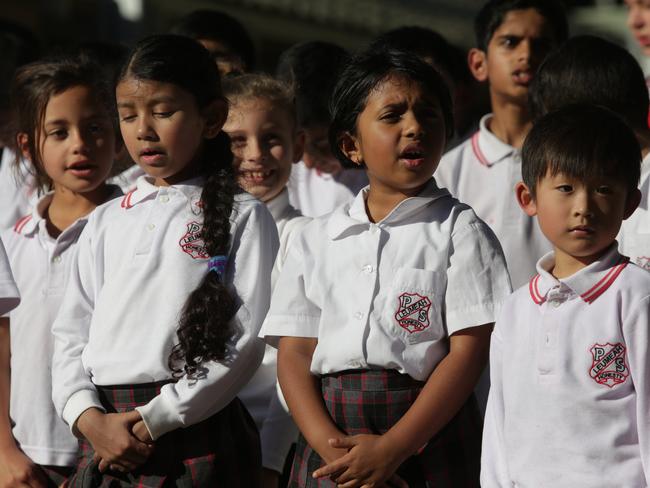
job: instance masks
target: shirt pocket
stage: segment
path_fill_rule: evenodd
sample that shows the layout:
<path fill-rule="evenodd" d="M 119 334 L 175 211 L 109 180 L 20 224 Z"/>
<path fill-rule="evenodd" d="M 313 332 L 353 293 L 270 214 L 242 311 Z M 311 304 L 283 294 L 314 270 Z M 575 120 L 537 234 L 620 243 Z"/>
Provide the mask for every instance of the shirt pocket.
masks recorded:
<path fill-rule="evenodd" d="M 412 344 L 421 342 L 438 340 L 446 335 L 442 315 L 446 285 L 446 274 L 441 272 L 411 268 L 396 268 L 386 299 L 385 318 L 388 322 L 391 333 L 399 337 L 407 343 Z"/>

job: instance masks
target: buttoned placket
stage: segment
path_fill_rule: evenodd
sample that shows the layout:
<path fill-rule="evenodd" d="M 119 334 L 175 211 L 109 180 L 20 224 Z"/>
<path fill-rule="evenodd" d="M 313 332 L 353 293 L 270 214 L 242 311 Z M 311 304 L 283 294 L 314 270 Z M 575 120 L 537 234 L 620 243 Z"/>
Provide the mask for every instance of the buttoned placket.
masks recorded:
<path fill-rule="evenodd" d="M 157 235 L 159 235 L 164 217 L 170 211 L 170 207 L 173 203 L 173 189 L 165 187 L 160 187 L 157 191 L 156 197 L 148 209 L 146 218 L 144 220 L 144 226 L 141 231 L 141 235 L 136 248 L 135 254 L 136 256 L 149 254 Z"/>
<path fill-rule="evenodd" d="M 541 326 L 538 332 L 537 344 L 538 362 L 537 367 L 539 376 L 549 379 L 554 378 L 558 364 L 558 349 L 559 335 L 558 324 L 563 322 L 561 315 L 567 313 L 564 306 L 572 294 L 571 290 L 564 284 L 560 284 L 553 287 L 548 293 L 546 297 L 546 301 L 541 305 L 541 313 L 542 315 Z"/>
<path fill-rule="evenodd" d="M 70 227 L 66 229 L 55 239 L 50 236 L 47 230 L 46 220 L 41 220 L 38 225 L 38 235 L 41 245 L 46 249 L 46 257 L 47 277 L 42 290 L 43 295 L 59 295 L 63 292 L 66 276 L 66 268 L 63 253 L 75 242 L 85 223 L 85 220 L 74 222 Z"/>

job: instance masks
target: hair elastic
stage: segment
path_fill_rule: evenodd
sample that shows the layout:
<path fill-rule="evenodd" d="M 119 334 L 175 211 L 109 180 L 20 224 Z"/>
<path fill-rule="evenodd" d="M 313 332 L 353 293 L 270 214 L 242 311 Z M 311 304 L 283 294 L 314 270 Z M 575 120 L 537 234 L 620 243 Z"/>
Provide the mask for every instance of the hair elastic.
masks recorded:
<path fill-rule="evenodd" d="M 217 274 L 219 278 L 223 278 L 225 273 L 225 269 L 227 264 L 227 257 L 224 255 L 214 256 L 209 258 L 208 263 L 208 273 L 213 271 Z"/>

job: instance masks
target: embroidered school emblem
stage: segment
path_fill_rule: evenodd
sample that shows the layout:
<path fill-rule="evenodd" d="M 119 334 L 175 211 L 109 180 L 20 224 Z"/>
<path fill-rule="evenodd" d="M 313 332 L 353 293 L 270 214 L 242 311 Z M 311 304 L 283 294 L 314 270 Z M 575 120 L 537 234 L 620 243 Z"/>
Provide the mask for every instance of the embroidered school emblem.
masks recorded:
<path fill-rule="evenodd" d="M 403 293 L 398 297 L 399 305 L 398 309 L 394 317 L 398 324 L 410 333 L 420 332 L 430 326 L 429 316 L 429 311 L 431 307 L 431 302 L 428 297 L 417 294 Z"/>
<path fill-rule="evenodd" d="M 636 260 L 636 264 L 642 268 L 648 270 L 650 270 L 650 257 L 644 256 L 638 256 Z"/>
<path fill-rule="evenodd" d="M 205 243 L 202 237 L 202 225 L 194 221 L 187 223 L 187 233 L 180 239 L 179 244 L 182 250 L 194 259 L 207 259 L 209 256 L 206 250 Z"/>
<path fill-rule="evenodd" d="M 612 344 L 607 342 L 605 345 L 597 344 L 593 345 L 590 350 L 593 359 L 589 374 L 597 383 L 605 385 L 611 388 L 626 381 L 629 374 L 629 370 L 627 366 L 625 357 L 626 353 L 626 347 L 621 343 Z"/>
<path fill-rule="evenodd" d="M 203 202 L 201 199 L 200 195 L 194 195 L 190 200 L 190 208 L 193 214 L 198 216 L 199 215 L 203 212 Z"/>

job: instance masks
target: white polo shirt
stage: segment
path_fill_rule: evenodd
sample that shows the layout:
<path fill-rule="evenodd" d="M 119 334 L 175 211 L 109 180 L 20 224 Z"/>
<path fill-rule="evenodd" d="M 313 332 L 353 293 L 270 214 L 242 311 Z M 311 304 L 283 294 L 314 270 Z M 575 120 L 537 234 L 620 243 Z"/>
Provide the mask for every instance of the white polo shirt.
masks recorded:
<path fill-rule="evenodd" d="M 15 282 L 6 254 L 2 240 L 0 238 L 0 315 L 4 315 L 16 307 L 20 301 L 20 295 L 16 286 Z"/>
<path fill-rule="evenodd" d="M 2 149 L 2 155 L 0 159 L 0 230 L 8 229 L 12 228 L 16 221 L 21 217 L 29 213 L 38 199 L 33 177 L 29 173 L 29 166 L 24 161 L 21 165 L 18 172 L 14 171 L 15 154 L 8 146 Z"/>
<path fill-rule="evenodd" d="M 76 243 L 87 221 L 87 217 L 80 218 L 55 238 L 49 235 L 44 216 L 52 200 L 52 194 L 48 194 L 39 200 L 32 213 L 20 218 L 13 228 L 2 232 L 2 238 L 6 245 L 7 253 L 23 300 L 9 315 L 10 322 L 11 372 L 10 416 L 13 424 L 12 434 L 20 448 L 38 465 L 73 466 L 77 459 L 77 441 L 55 411 L 51 395 L 52 387 L 51 362 L 53 342 L 51 328 L 61 303 L 66 286 Z M 118 197 L 121 193 L 116 186 L 114 196 Z"/>
<path fill-rule="evenodd" d="M 140 167 L 136 163 L 122 172 L 108 180 L 110 183 L 116 185 L 120 187 L 125 194 L 137 188 L 137 179 L 145 175 L 144 170 Z"/>
<path fill-rule="evenodd" d="M 402 201 L 379 223 L 370 222 L 365 210 L 366 188 L 351 202 L 340 207 L 328 216 L 316 219 L 307 225 L 295 239 L 275 288 L 270 309 L 262 330 L 267 342 L 274 343 L 280 335 L 319 338 L 311 364 L 311 373 L 319 375 L 350 369 L 380 368 L 397 370 L 417 380 L 426 380 L 433 369 L 448 353 L 448 337 L 459 330 L 493 322 L 499 305 L 510 292 L 510 284 L 501 249 L 494 235 L 469 207 L 454 199 L 432 179 L 419 195 Z"/>
<path fill-rule="evenodd" d="M 453 196 L 472 207 L 478 216 L 490 226 L 497 236 L 503 248 L 513 285 L 516 288 L 527 282 L 535 273 L 535 264 L 540 257 L 551 250 L 551 246 L 539 228 L 536 219 L 527 216 L 517 203 L 514 190 L 516 184 L 522 180 L 520 151 L 498 139 L 487 127 L 492 114 L 488 114 L 481 119 L 479 130 L 472 137 L 443 156 L 435 173 L 435 177 L 440 187 L 446 187 Z"/>
<path fill-rule="evenodd" d="M 320 172 L 306 167 L 302 160 L 292 166 L 291 174 L 287 186 L 290 204 L 304 215 L 310 217 L 318 217 L 329 213 L 337 207 L 353 199 L 360 190 L 369 183 L 365 171 L 358 169 L 345 169 L 335 175 Z"/>
<path fill-rule="evenodd" d="M 622 222 L 621 229 L 617 238 L 621 252 L 630 258 L 632 262 L 647 270 L 650 270 L 650 153 L 643 160 L 641 169 L 640 188 L 642 194 L 642 198 L 638 208 L 635 211 L 632 216 Z"/>
<path fill-rule="evenodd" d="M 79 240 L 78 254 L 60 312 L 54 324 L 55 345 L 53 367 L 53 394 L 55 407 L 71 427 L 82 412 L 91 407 L 102 408 L 94 385 L 131 385 L 167 380 L 172 376 L 167 362 L 172 347 L 177 341 L 178 320 L 188 296 L 199 284 L 207 272 L 207 254 L 202 238 L 201 179 L 194 180 L 168 187 L 155 187 L 148 177 L 141 177 L 136 190 L 95 210 Z M 205 364 L 205 375 L 195 381 L 181 380 L 163 387 L 161 393 L 145 406 L 138 408 L 154 440 L 172 430 L 194 424 L 209 417 L 227 405 L 252 376 L 262 358 L 263 344 L 257 338 L 260 326 L 268 308 L 271 271 L 278 244 L 276 227 L 270 214 L 263 204 L 246 193 L 236 196 L 231 219 L 231 245 L 225 279 L 240 299 L 235 320 L 239 332 L 230 345 L 229 362 L 212 362 Z"/>
<path fill-rule="evenodd" d="M 285 460 L 291 446 L 296 439 L 298 431 L 293 421 L 277 383 L 277 349 L 267 345 L 262 363 L 251 380 L 238 395 L 255 421 L 260 432 L 263 467 L 282 472 Z M 285 261 L 288 249 L 297 233 L 312 219 L 302 216 L 300 212 L 290 205 L 286 189 L 266 204 L 277 226 L 280 245 L 273 269 L 272 278 L 272 287 Z"/>
<path fill-rule="evenodd" d="M 557 281 L 550 273 L 554 263 L 553 253 L 546 254 L 537 264 L 538 275 L 514 293 L 505 303 L 496 324 L 491 343 L 491 387 L 483 437 L 481 486 L 488 487 L 647 487 L 650 476 L 650 275 L 619 254 L 615 244 L 602 258 L 569 277 Z"/>

